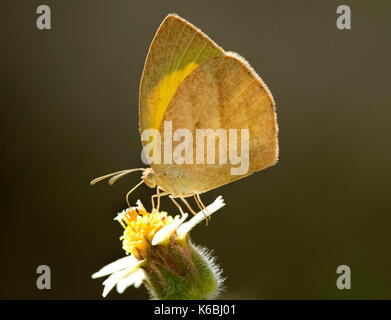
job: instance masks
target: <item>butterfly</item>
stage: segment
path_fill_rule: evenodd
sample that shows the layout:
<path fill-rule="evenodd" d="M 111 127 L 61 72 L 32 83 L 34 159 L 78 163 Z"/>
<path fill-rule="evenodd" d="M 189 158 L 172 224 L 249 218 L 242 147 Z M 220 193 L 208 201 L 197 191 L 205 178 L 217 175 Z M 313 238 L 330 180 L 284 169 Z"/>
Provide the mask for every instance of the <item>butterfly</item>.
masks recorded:
<path fill-rule="evenodd" d="M 231 131 L 241 129 L 241 141 L 236 141 L 236 148 L 249 155 L 247 171 L 232 174 L 232 164 L 184 161 L 161 161 L 161 157 L 154 153 L 149 168 L 128 169 L 108 174 L 93 180 L 91 185 L 108 177 L 110 185 L 126 174 L 136 171 L 142 171 L 141 182 L 128 192 L 126 199 L 129 206 L 128 195 L 143 183 L 152 188 L 156 187 L 157 193 L 151 197 L 154 208 L 154 198 L 158 197 L 158 208 L 160 204 L 160 196 L 168 195 L 181 210 L 180 205 L 173 199 L 180 198 L 193 214 L 194 212 L 185 198 L 192 196 L 199 207 L 205 209 L 200 194 L 274 165 L 278 159 L 278 129 L 275 110 L 275 103 L 271 93 L 266 85 L 247 62 L 236 53 L 226 52 L 200 30 L 184 19 L 175 14 L 169 14 L 161 24 L 150 46 L 142 75 L 139 94 L 139 124 L 140 134 L 152 129 L 155 133 L 155 137 L 165 134 L 165 124 L 169 123 L 173 132 L 186 130 L 195 136 L 201 128 L 228 133 L 231 140 Z M 219 145 L 219 149 L 197 150 L 198 146 L 188 144 L 181 149 L 190 152 L 190 157 L 195 154 L 207 157 L 207 151 L 212 152 L 213 159 L 221 151 L 231 154 L 227 149 L 231 146 Z M 151 146 L 150 139 L 142 139 L 143 147 Z M 178 147 L 183 141 L 176 139 L 171 147 Z M 172 160 L 172 155 L 165 154 L 165 158 Z M 155 142 L 154 147 L 161 147 L 161 143 Z M 219 135 L 220 142 L 225 140 Z"/>

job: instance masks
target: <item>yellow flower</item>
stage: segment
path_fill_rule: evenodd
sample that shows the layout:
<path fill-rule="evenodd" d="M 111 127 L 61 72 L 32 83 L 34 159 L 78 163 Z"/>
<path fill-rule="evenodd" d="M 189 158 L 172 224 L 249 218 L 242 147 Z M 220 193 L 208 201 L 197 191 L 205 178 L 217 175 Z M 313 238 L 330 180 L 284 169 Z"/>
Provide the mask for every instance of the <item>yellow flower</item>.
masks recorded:
<path fill-rule="evenodd" d="M 128 287 L 132 285 L 137 287 L 144 283 L 149 290 L 153 298 L 160 299 L 206 299 L 214 297 L 220 289 L 222 282 L 220 269 L 215 265 L 214 260 L 206 249 L 199 248 L 192 243 L 188 236 L 191 229 L 210 215 L 225 205 L 220 195 L 207 209 L 206 212 L 200 212 L 186 222 L 188 216 L 185 212 L 182 216 L 177 215 L 173 218 L 166 213 L 155 210 L 151 213 L 147 212 L 139 200 L 136 207 L 132 207 L 119 213 L 115 219 L 123 226 L 124 232 L 120 238 L 127 256 L 111 263 L 92 275 L 92 279 L 110 275 L 103 283 L 104 285 L 103 297 L 105 297 L 113 287 L 117 285 L 117 290 L 120 294 Z"/>
<path fill-rule="evenodd" d="M 153 213 L 148 213 L 145 209 L 140 201 L 137 202 L 138 207 L 132 207 L 121 212 L 114 220 L 118 220 L 124 229 L 124 235 L 119 239 L 123 241 L 123 248 L 127 254 L 131 254 L 140 260 L 145 258 L 148 254 L 148 251 L 154 236 L 158 231 L 167 225 L 172 223 L 174 219 L 165 212 L 159 212 L 155 210 Z M 174 218 L 179 220 L 179 215 Z"/>

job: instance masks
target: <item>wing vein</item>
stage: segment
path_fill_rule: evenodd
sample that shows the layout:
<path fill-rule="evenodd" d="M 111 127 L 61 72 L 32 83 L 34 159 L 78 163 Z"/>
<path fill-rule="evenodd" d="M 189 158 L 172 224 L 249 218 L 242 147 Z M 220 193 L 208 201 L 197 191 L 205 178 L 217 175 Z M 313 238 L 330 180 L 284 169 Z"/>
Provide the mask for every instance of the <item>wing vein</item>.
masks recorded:
<path fill-rule="evenodd" d="M 186 54 L 197 33 L 194 29 L 194 34 L 190 41 L 189 42 L 180 59 L 178 62 L 176 67 L 175 70 L 177 70 L 182 62 L 184 57 Z"/>
<path fill-rule="evenodd" d="M 165 73 L 168 74 L 168 71 L 171 71 L 171 68 L 173 64 L 173 58 L 179 42 L 182 36 L 184 30 L 186 26 L 185 23 L 180 34 L 177 40 L 174 48 L 171 55 L 169 68 L 167 72 Z"/>
<path fill-rule="evenodd" d="M 273 139 L 270 140 L 259 145 L 256 145 L 256 147 L 260 147 L 275 141 L 274 137 Z"/>
<path fill-rule="evenodd" d="M 236 95 L 231 99 L 229 103 L 232 103 L 234 101 L 240 96 L 247 90 L 251 87 L 251 85 L 258 79 L 253 79 L 249 84 Z"/>
<path fill-rule="evenodd" d="M 206 41 L 205 39 L 205 44 L 204 44 L 195 58 L 194 60 L 196 63 L 198 59 L 206 47 L 208 43 L 207 39 Z"/>

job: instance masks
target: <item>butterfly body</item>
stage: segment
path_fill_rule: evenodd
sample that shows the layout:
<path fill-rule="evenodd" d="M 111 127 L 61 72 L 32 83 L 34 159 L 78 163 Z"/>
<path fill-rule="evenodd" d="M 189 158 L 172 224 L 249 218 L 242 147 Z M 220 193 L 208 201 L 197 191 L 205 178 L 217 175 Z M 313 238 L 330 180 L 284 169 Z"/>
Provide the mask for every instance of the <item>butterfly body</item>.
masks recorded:
<path fill-rule="evenodd" d="M 155 173 L 152 168 L 147 168 L 144 172 L 141 178 L 148 187 L 153 188 L 157 186 L 163 191 L 173 196 L 174 198 L 179 197 L 189 197 L 195 194 L 199 194 L 205 191 L 199 190 L 196 185 L 194 185 L 187 183 L 183 183 L 186 178 L 181 172 L 177 170 L 173 171 L 168 170 Z"/>

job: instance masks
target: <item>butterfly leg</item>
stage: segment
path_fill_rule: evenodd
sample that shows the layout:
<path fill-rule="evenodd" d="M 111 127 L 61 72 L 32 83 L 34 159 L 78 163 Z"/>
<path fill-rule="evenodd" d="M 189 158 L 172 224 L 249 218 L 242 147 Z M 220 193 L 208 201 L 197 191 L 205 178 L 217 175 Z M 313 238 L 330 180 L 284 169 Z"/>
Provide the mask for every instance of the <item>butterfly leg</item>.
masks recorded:
<path fill-rule="evenodd" d="M 193 215 L 196 215 L 196 213 L 191 207 L 187 201 L 182 197 L 179 197 L 184 203 Z"/>
<path fill-rule="evenodd" d="M 157 195 L 158 199 L 160 199 L 159 191 L 159 187 L 157 187 L 156 190 L 157 190 L 157 194 L 151 196 L 152 212 L 155 210 L 155 206 L 154 199 Z"/>
<path fill-rule="evenodd" d="M 160 189 L 157 185 L 157 196 L 158 200 L 157 207 L 157 211 L 159 211 L 160 207 Z M 153 203 L 154 205 L 154 200 Z"/>
<path fill-rule="evenodd" d="M 157 206 L 157 211 L 159 211 L 160 207 L 160 197 L 165 196 L 170 194 L 171 193 L 167 192 L 160 193 L 161 188 L 157 187 L 157 194 L 153 195 L 152 195 L 151 199 L 152 205 L 152 212 L 155 208 L 154 198 L 158 197 Z"/>
<path fill-rule="evenodd" d="M 208 218 L 206 214 L 207 213 L 207 209 L 206 208 L 202 202 L 199 196 L 199 195 L 194 193 L 193 196 L 199 208 L 204 215 L 205 217 L 206 225 L 208 225 Z"/>
<path fill-rule="evenodd" d="M 181 207 L 177 202 L 172 195 L 169 195 L 169 197 L 178 208 L 180 211 L 183 217 L 184 213 Z"/>
<path fill-rule="evenodd" d="M 206 207 L 203 203 L 201 199 L 200 194 L 197 193 L 196 196 L 201 204 L 205 211 L 207 212 L 207 208 Z M 208 217 L 210 221 L 211 217 L 211 216 Z"/>
<path fill-rule="evenodd" d="M 129 195 L 135 190 L 142 184 L 145 182 L 143 180 L 139 183 L 128 192 L 126 196 L 126 201 L 128 205 L 129 208 L 131 208 L 129 200 Z"/>

